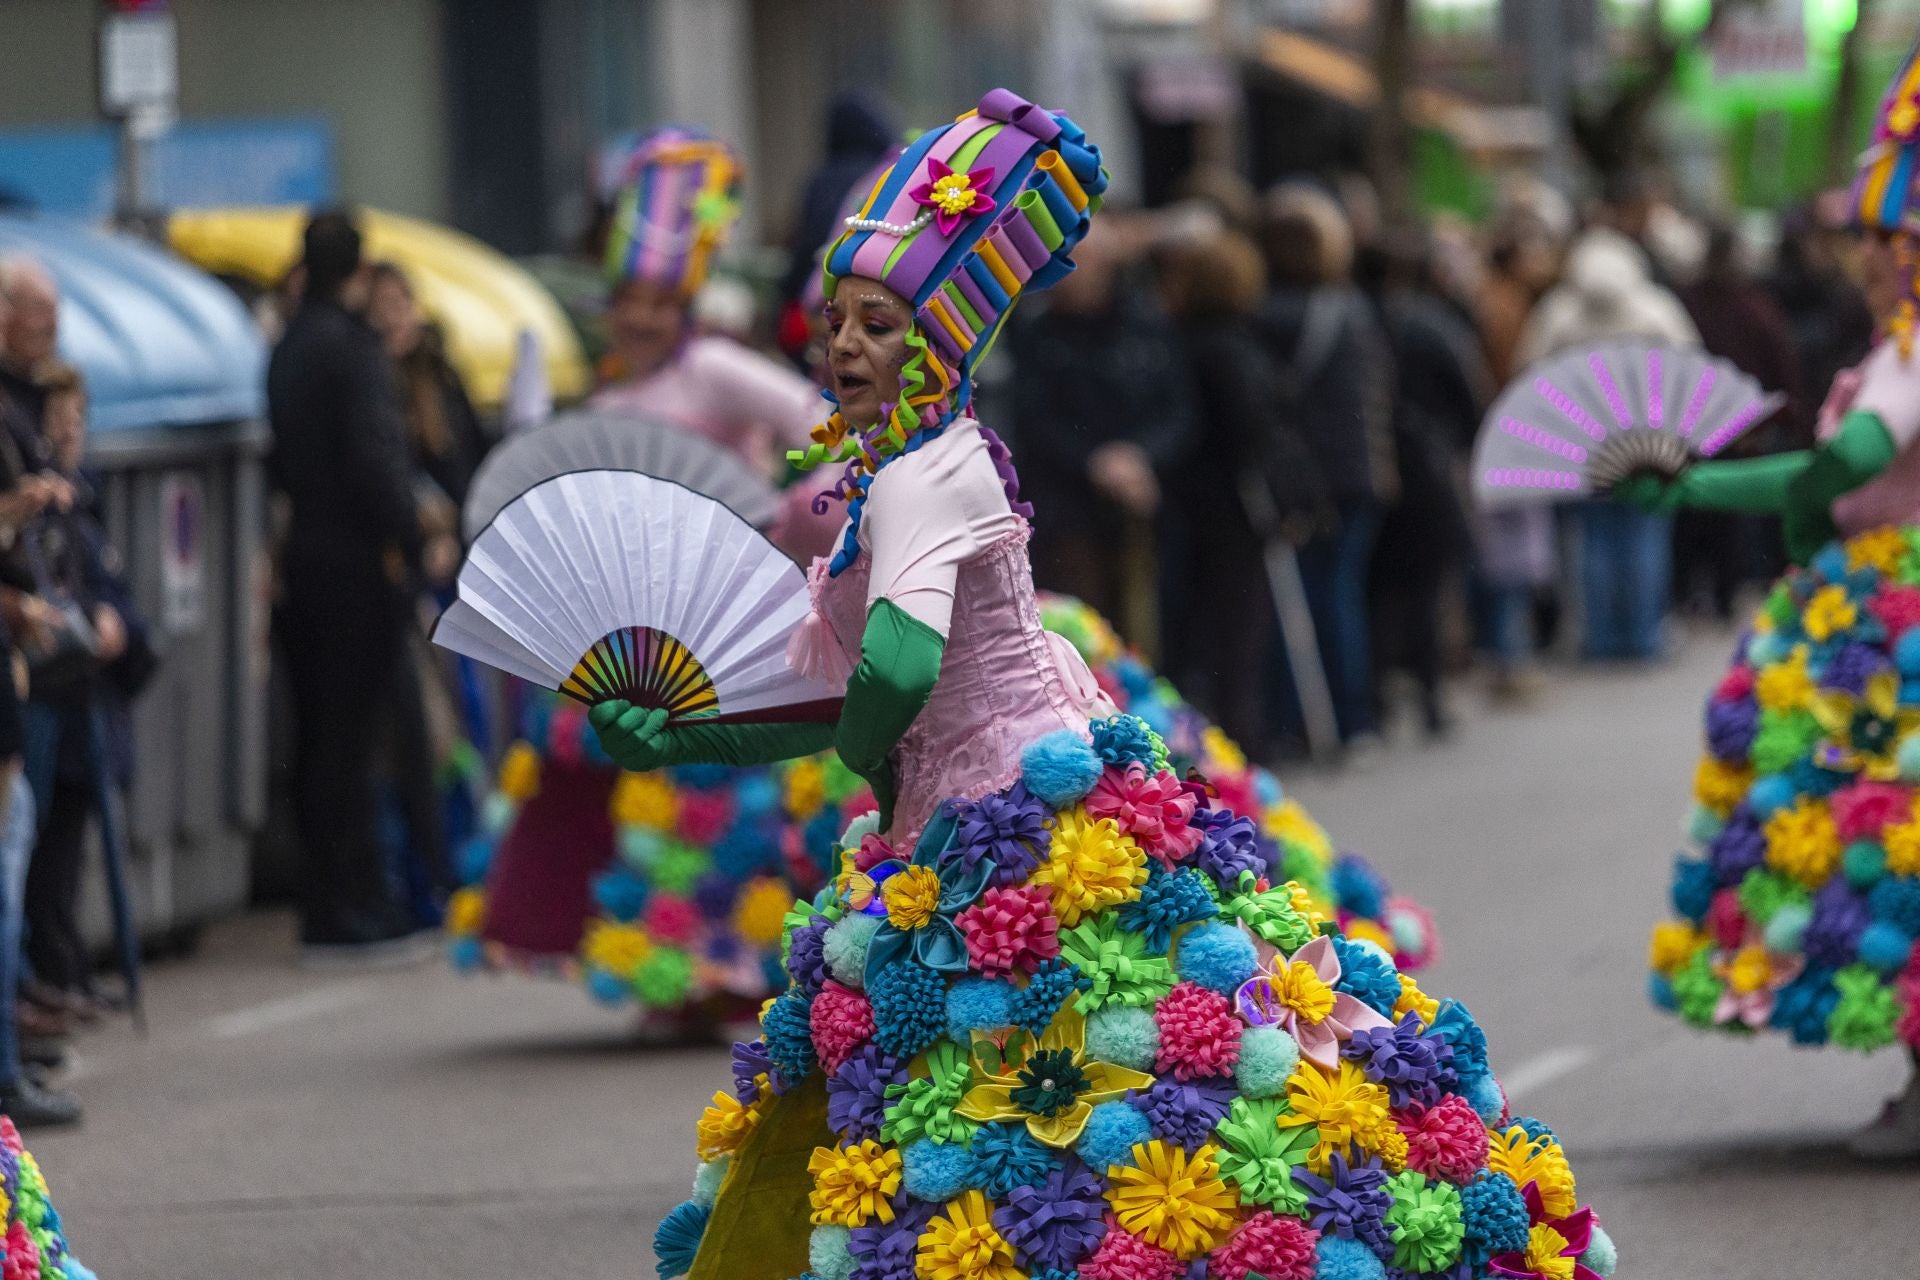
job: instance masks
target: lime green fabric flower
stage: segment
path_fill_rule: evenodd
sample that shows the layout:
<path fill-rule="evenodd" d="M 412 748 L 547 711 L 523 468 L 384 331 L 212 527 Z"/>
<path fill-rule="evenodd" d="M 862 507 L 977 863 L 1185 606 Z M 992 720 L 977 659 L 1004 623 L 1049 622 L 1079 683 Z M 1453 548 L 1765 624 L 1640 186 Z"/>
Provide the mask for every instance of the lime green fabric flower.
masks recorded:
<path fill-rule="evenodd" d="M 1855 964 L 1840 970 L 1833 980 L 1840 997 L 1828 1018 L 1829 1036 L 1832 1042 L 1843 1047 L 1865 1051 L 1877 1049 L 1893 1042 L 1900 1009 L 1894 990 L 1884 983 L 1876 972 L 1865 965 Z"/>
<path fill-rule="evenodd" d="M 1755 868 L 1747 873 L 1738 887 L 1737 896 L 1743 913 L 1758 926 L 1763 928 L 1783 906 L 1793 903 L 1811 906 L 1811 895 L 1804 887 L 1782 874 L 1763 868 Z"/>
<path fill-rule="evenodd" d="M 1291 892 L 1285 883 L 1261 890 L 1252 872 L 1243 870 L 1236 888 L 1222 903 L 1222 914 L 1230 920 L 1245 926 L 1257 936 L 1284 952 L 1291 953 L 1313 939 L 1315 932 L 1310 922 L 1294 908 Z"/>
<path fill-rule="evenodd" d="M 1391 1177 L 1386 1185 L 1394 1200 L 1387 1214 L 1388 1229 L 1394 1244 L 1394 1265 L 1403 1270 L 1422 1273 L 1439 1272 L 1451 1267 L 1460 1255 L 1464 1236 L 1461 1196 L 1451 1184 L 1430 1182 L 1423 1174 L 1409 1170 Z"/>
<path fill-rule="evenodd" d="M 1060 955 L 1089 979 L 1092 985 L 1081 993 L 1074 1007 L 1086 1015 L 1114 1003 L 1131 1006 L 1150 1006 L 1174 987 L 1174 972 L 1166 956 L 1150 953 L 1144 936 L 1121 928 L 1117 912 L 1103 912 L 1060 936 Z"/>
<path fill-rule="evenodd" d="M 710 853 L 675 839 L 666 842 L 655 860 L 652 870 L 655 890 L 679 897 L 692 897 L 699 879 L 712 867 Z"/>
<path fill-rule="evenodd" d="M 1805 708 L 1789 710 L 1765 710 L 1761 711 L 1759 728 L 1751 749 L 1752 764 L 1757 774 L 1785 773 L 1799 760 L 1808 756 L 1823 734 L 1819 721 Z"/>
<path fill-rule="evenodd" d="M 1707 1027 L 1714 1025 L 1714 1016 L 1725 984 L 1714 974 L 1710 948 L 1701 948 L 1673 977 L 1672 986 L 1678 1012 L 1684 1020 L 1697 1026 Z"/>
<path fill-rule="evenodd" d="M 1214 1133 L 1222 1147 L 1217 1160 L 1222 1177 L 1235 1186 L 1243 1203 L 1266 1206 L 1286 1215 L 1303 1216 L 1308 1193 L 1292 1179 L 1293 1167 L 1304 1164 L 1319 1141 L 1319 1129 L 1310 1123 L 1281 1129 L 1277 1120 L 1290 1111 L 1285 1101 L 1276 1099 L 1257 1100 L 1237 1096 Z"/>
<path fill-rule="evenodd" d="M 694 978 L 694 962 L 687 952 L 679 948 L 661 946 L 655 948 L 632 974 L 631 985 L 638 1000 L 647 1006 L 673 1007 L 683 1002 Z"/>
<path fill-rule="evenodd" d="M 952 1040 L 941 1040 L 912 1069 L 912 1078 L 904 1085 L 889 1085 L 885 1093 L 890 1103 L 881 1130 L 883 1139 L 903 1148 L 925 1137 L 939 1143 L 969 1144 L 978 1124 L 954 1112 L 967 1092 L 972 1076 L 968 1053 Z"/>

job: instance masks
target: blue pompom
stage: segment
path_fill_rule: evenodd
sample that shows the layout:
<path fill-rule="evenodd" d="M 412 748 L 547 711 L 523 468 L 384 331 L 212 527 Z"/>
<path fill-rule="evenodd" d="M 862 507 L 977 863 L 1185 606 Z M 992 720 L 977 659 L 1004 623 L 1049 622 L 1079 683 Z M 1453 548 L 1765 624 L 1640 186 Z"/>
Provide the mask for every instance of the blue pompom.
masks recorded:
<path fill-rule="evenodd" d="M 647 883 L 616 865 L 595 879 L 592 890 L 593 898 L 606 915 L 621 923 L 629 923 L 636 919 L 644 908 L 649 896 L 649 887 Z"/>
<path fill-rule="evenodd" d="M 1463 1074 L 1461 1085 L 1462 1093 L 1485 1124 L 1492 1125 L 1498 1122 L 1505 1108 L 1505 1100 L 1491 1072 L 1481 1071 L 1469 1077 Z"/>
<path fill-rule="evenodd" d="M 1485 1266 L 1489 1258 L 1495 1254 L 1525 1250 L 1529 1239 L 1530 1215 L 1522 1194 L 1509 1177 L 1503 1173 L 1483 1171 L 1471 1182 L 1460 1188 L 1462 1218 L 1465 1235 L 1463 1257 L 1477 1273 Z"/>
<path fill-rule="evenodd" d="M 946 1023 L 946 994 L 944 978 L 937 972 L 913 961 L 877 967 L 866 986 L 875 1022 L 874 1041 L 887 1052 L 901 1058 L 911 1058 L 934 1044 L 944 1034 Z"/>
<path fill-rule="evenodd" d="M 817 869 L 829 874 L 837 870 L 836 843 L 843 825 L 837 806 L 827 805 L 807 823 L 802 833 L 803 846 Z"/>
<path fill-rule="evenodd" d="M 975 1159 L 968 1148 L 957 1143 L 936 1143 L 929 1139 L 920 1139 L 902 1150 L 903 1186 L 907 1194 L 917 1199 L 938 1203 L 946 1201 L 975 1186 Z"/>
<path fill-rule="evenodd" d="M 1316 1245 L 1317 1256 L 1314 1280 L 1387 1280 L 1386 1266 L 1373 1250 L 1359 1240 L 1328 1234 L 1321 1237 Z"/>
<path fill-rule="evenodd" d="M 734 793 L 736 809 L 741 819 L 750 822 L 756 822 L 776 815 L 782 800 L 781 785 L 770 771 L 761 770 L 740 774 Z"/>
<path fill-rule="evenodd" d="M 1763 821 L 1775 812 L 1791 805 L 1797 797 L 1792 783 L 1787 776 L 1780 774 L 1769 774 L 1757 778 L 1749 788 L 1747 803 L 1756 818 Z"/>
<path fill-rule="evenodd" d="M 710 1215 L 710 1208 L 690 1199 L 677 1206 L 667 1214 L 655 1233 L 654 1246 L 657 1262 L 657 1273 L 661 1280 L 668 1280 L 685 1275 L 690 1271 Z"/>
<path fill-rule="evenodd" d="M 1091 986 L 1091 980 L 1072 964 L 1058 957 L 1052 957 L 1041 962 L 1029 977 L 1027 984 L 1014 995 L 1008 1010 L 1008 1022 L 1038 1035 L 1051 1023 L 1062 1005 L 1081 990 Z"/>
<path fill-rule="evenodd" d="M 1012 1025 L 1012 1004 L 1016 993 L 1010 984 L 999 980 L 975 976 L 960 979 L 948 990 L 946 1000 L 947 1034 L 954 1040 L 966 1045 L 974 1030 L 991 1030 Z M 943 1200 L 949 1197 L 926 1196 L 922 1199 Z"/>
<path fill-rule="evenodd" d="M 1382 1015 L 1390 1018 L 1401 994 L 1398 975 L 1390 961 L 1382 957 L 1378 949 L 1368 944 L 1334 936 L 1333 946 L 1342 968 L 1342 976 L 1335 989 L 1351 995 Z"/>
<path fill-rule="evenodd" d="M 1894 924 L 1884 921 L 1876 921 L 1864 930 L 1858 942 L 1858 960 L 1883 974 L 1890 975 L 1904 968 L 1913 950 L 1914 938 Z"/>
<path fill-rule="evenodd" d="M 1253 772 L 1254 790 L 1257 804 L 1262 813 L 1282 804 L 1285 798 L 1285 792 L 1278 778 L 1270 771 L 1264 768 L 1256 768 Z"/>
<path fill-rule="evenodd" d="M 1082 1135 L 1075 1145 L 1075 1153 L 1091 1168 L 1102 1175 L 1112 1165 L 1130 1165 L 1132 1161 L 1131 1148 L 1152 1139 L 1150 1123 L 1145 1115 L 1127 1101 L 1108 1101 L 1094 1107 Z"/>
<path fill-rule="evenodd" d="M 1388 887 L 1384 879 L 1364 859 L 1347 853 L 1339 859 L 1332 870 L 1331 885 L 1341 909 L 1363 919 L 1376 920 L 1384 913 Z"/>
<path fill-rule="evenodd" d="M 1428 1034 L 1446 1041 L 1452 1047 L 1454 1067 L 1463 1077 L 1486 1072 L 1488 1068 L 1487 1045 L 1485 1035 L 1464 1005 L 1455 1000 L 1449 999 L 1442 1001 L 1428 1029 Z"/>
<path fill-rule="evenodd" d="M 1769 1022 L 1774 1028 L 1788 1032 L 1795 1043 L 1806 1045 L 1822 1045 L 1828 1040 L 1828 1020 L 1840 996 L 1833 982 L 1833 970 L 1809 967 L 1777 993 L 1774 1007 Z"/>
<path fill-rule="evenodd" d="M 1074 731 L 1063 729 L 1046 735 L 1029 745 L 1022 753 L 1022 781 L 1030 793 L 1056 809 L 1066 809 L 1088 795 L 1101 776 L 1103 763 L 1091 745 Z"/>
<path fill-rule="evenodd" d="M 461 885 L 476 885 L 484 880 L 489 869 L 496 843 L 492 836 L 483 833 L 472 836 L 462 843 L 456 858 L 456 869 Z"/>
<path fill-rule="evenodd" d="M 1520 1127 L 1527 1135 L 1530 1140 L 1537 1143 L 1544 1141 L 1558 1144 L 1557 1134 L 1542 1121 L 1532 1116 L 1512 1117 L 1512 1125 Z"/>
<path fill-rule="evenodd" d="M 469 935 L 451 939 L 448 945 L 449 964 L 458 972 L 472 972 L 481 968 L 484 960 L 484 947 L 479 937 Z"/>
<path fill-rule="evenodd" d="M 607 970 L 592 966 L 585 971 L 584 982 L 587 990 L 594 999 L 609 1005 L 621 1005 L 632 999 L 634 994 L 627 980 Z"/>
<path fill-rule="evenodd" d="M 1890 876 L 1874 885 L 1868 895 L 1869 906 L 1875 918 L 1893 925 L 1909 935 L 1920 935 L 1920 877 L 1908 876 Z"/>
<path fill-rule="evenodd" d="M 1903 676 L 1912 677 L 1920 677 L 1920 628 L 1913 628 L 1904 633 L 1894 645 L 1893 656 L 1895 664 Z"/>
<path fill-rule="evenodd" d="M 671 778 L 678 786 L 699 791 L 712 791 L 731 781 L 736 775 L 736 771 L 732 766 L 696 763 L 677 766 L 670 771 Z"/>
<path fill-rule="evenodd" d="M 1716 878 L 1710 863 L 1706 860 L 1677 856 L 1674 863 L 1674 875 L 1670 894 L 1673 907 L 1682 916 L 1695 923 L 1703 920 L 1709 908 L 1716 885 Z"/>
<path fill-rule="evenodd" d="M 757 822 L 736 821 L 712 846 L 714 868 L 732 880 L 746 880 L 759 871 L 776 869 L 780 861 L 777 830 Z"/>
<path fill-rule="evenodd" d="M 1136 762 L 1152 769 L 1155 755 L 1152 731 L 1144 720 L 1136 716 L 1123 713 L 1091 723 L 1092 747 L 1097 756 L 1106 763 L 1121 766 Z"/>
<path fill-rule="evenodd" d="M 1677 1007 L 1677 1001 L 1671 981 L 1667 976 L 1658 972 L 1652 972 L 1649 976 L 1649 999 L 1656 1008 L 1673 1012 Z"/>
<path fill-rule="evenodd" d="M 815 1069 L 817 1061 L 810 1028 L 810 1000 L 798 990 L 789 990 L 774 1001 L 762 1018 L 762 1036 L 768 1056 L 785 1084 L 796 1087 Z"/>
<path fill-rule="evenodd" d="M 1809 561 L 1809 568 L 1823 581 L 1830 584 L 1846 583 L 1849 575 L 1848 553 L 1837 543 L 1828 543 Z"/>
<path fill-rule="evenodd" d="M 1015 1187 L 1039 1185 L 1056 1166 L 1055 1159 L 1046 1147 L 1033 1138 L 1023 1124 L 989 1123 L 981 1126 L 975 1133 L 971 1148 L 977 1171 L 978 1185 L 993 1199 L 1005 1199 Z"/>
<path fill-rule="evenodd" d="M 1258 969 L 1257 950 L 1251 938 L 1239 929 L 1220 922 L 1212 922 L 1195 926 L 1180 937 L 1175 957 L 1176 973 L 1183 979 L 1231 997 Z"/>
<path fill-rule="evenodd" d="M 1210 919 L 1217 913 L 1217 905 L 1207 890 L 1203 874 L 1190 868 L 1174 872 L 1167 872 L 1157 860 L 1149 860 L 1147 881 L 1138 897 L 1119 908 L 1119 921 L 1123 929 L 1141 935 L 1149 952 L 1164 953 L 1170 949 L 1174 930 L 1182 924 Z"/>

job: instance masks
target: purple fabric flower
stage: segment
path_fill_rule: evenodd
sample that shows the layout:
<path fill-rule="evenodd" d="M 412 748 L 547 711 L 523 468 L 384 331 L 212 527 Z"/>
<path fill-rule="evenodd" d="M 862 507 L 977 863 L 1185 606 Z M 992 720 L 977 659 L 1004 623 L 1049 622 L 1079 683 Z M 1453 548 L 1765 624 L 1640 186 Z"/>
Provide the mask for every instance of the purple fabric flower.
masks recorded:
<path fill-rule="evenodd" d="M 975 802 L 954 803 L 955 830 L 945 858 L 957 859 L 963 868 L 969 871 L 984 857 L 997 867 L 991 883 L 999 886 L 1020 883 L 1038 866 L 1050 840 L 1044 823 L 1052 812 L 1044 803 L 1028 793 L 1023 783 L 1016 782 L 1003 793 L 990 794 Z"/>
<path fill-rule="evenodd" d="M 1155 1136 L 1181 1145 L 1190 1154 L 1209 1139 L 1214 1129 L 1226 1116 L 1235 1091 L 1227 1084 L 1208 1081 L 1182 1083 L 1166 1076 L 1156 1080 L 1146 1092 L 1135 1094 L 1130 1101 L 1147 1117 Z"/>
<path fill-rule="evenodd" d="M 804 925 L 794 930 L 790 936 L 787 970 L 795 985 L 811 995 L 821 990 L 828 975 L 824 957 L 824 935 L 833 922 L 824 916 L 816 916 Z"/>
<path fill-rule="evenodd" d="M 1706 737 L 1708 748 L 1712 755 L 1723 761 L 1739 763 L 1747 759 L 1757 732 L 1759 719 L 1757 703 L 1750 697 L 1726 702 L 1716 701 L 1709 704 L 1706 715 Z"/>
<path fill-rule="evenodd" d="M 1708 846 L 1709 858 L 1717 885 L 1724 888 L 1737 886 L 1749 872 L 1764 863 L 1766 845 L 1763 826 L 1744 802 L 1734 810 L 1721 831 Z"/>
<path fill-rule="evenodd" d="M 896 1216 L 891 1224 L 872 1223 L 851 1229 L 848 1240 L 848 1252 L 855 1262 L 853 1276 L 858 1280 L 915 1280 L 918 1239 L 925 1227 L 941 1206 L 926 1202 L 903 1199 L 896 1201 Z"/>
<path fill-rule="evenodd" d="M 1391 1258 L 1394 1246 L 1384 1217 L 1393 1205 L 1393 1195 L 1386 1189 L 1387 1176 L 1378 1159 L 1371 1157 L 1358 1164 L 1350 1164 L 1344 1155 L 1336 1153 L 1331 1156 L 1329 1175 L 1323 1179 L 1302 1167 L 1294 1169 L 1293 1178 L 1308 1194 L 1307 1211 L 1311 1225 L 1322 1232 L 1359 1240 L 1384 1258 Z"/>
<path fill-rule="evenodd" d="M 1202 833 L 1202 839 L 1193 856 L 1194 864 L 1223 885 L 1234 885 L 1243 871 L 1252 871 L 1257 877 L 1266 875 L 1270 869 L 1268 856 L 1261 848 L 1257 830 L 1250 819 L 1225 809 L 1199 809 L 1188 824 Z"/>
<path fill-rule="evenodd" d="M 906 1075 L 900 1060 L 886 1053 L 874 1044 L 868 1043 L 856 1050 L 829 1078 L 827 1084 L 829 1126 L 845 1141 L 858 1141 L 878 1137 L 887 1106 L 886 1090 L 889 1085 L 906 1083 Z"/>
<path fill-rule="evenodd" d="M 1844 967 L 1855 960 L 1860 936 L 1872 921 L 1871 910 L 1865 897 L 1856 891 L 1843 879 L 1830 880 L 1815 896 L 1812 917 L 1803 934 L 1802 951 L 1809 965 L 1815 968 L 1835 969 Z"/>
<path fill-rule="evenodd" d="M 762 1040 L 748 1042 L 737 1042 L 733 1045 L 731 1061 L 735 1095 L 744 1105 L 751 1105 L 758 1097 L 757 1077 L 763 1074 L 767 1076 L 775 1091 L 779 1092 L 779 1076 Z"/>
<path fill-rule="evenodd" d="M 1886 669 L 1889 665 L 1885 655 L 1868 645 L 1852 642 L 1833 656 L 1820 678 L 1821 687 L 1842 690 L 1857 696 L 1863 694 L 1871 677 Z"/>
<path fill-rule="evenodd" d="M 717 871 L 710 871 L 700 877 L 696 883 L 693 897 L 696 905 L 706 920 L 726 920 L 731 914 L 738 891 L 738 884 L 730 877 Z"/>
<path fill-rule="evenodd" d="M 1460 1080 L 1452 1065 L 1452 1047 L 1443 1040 L 1423 1035 L 1417 1014 L 1410 1013 L 1396 1025 L 1355 1031 L 1342 1050 L 1343 1056 L 1359 1063 L 1369 1079 L 1386 1087 L 1392 1106 L 1397 1109 L 1416 1103 L 1424 1107 L 1436 1104 L 1444 1092 L 1456 1089 Z"/>
<path fill-rule="evenodd" d="M 1052 1171 L 1040 1185 L 1015 1187 L 994 1217 L 994 1226 L 1016 1251 L 1021 1262 L 1030 1267 L 1070 1270 L 1096 1247 L 1107 1231 L 1102 1182 L 1077 1161 L 1070 1159 L 1063 1166 Z"/>

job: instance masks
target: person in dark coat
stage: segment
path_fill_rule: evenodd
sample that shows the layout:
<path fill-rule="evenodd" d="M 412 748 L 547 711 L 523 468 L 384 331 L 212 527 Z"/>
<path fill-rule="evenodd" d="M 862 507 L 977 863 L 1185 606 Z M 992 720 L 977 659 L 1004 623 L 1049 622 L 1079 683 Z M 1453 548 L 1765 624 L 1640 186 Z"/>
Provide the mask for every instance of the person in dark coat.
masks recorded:
<path fill-rule="evenodd" d="M 798 313 L 809 275 L 817 270 L 822 248 L 839 233 L 838 218 L 854 184 L 871 172 L 900 138 L 900 130 L 883 104 L 863 90 L 841 90 L 829 101 L 826 124 L 827 154 L 807 180 L 787 246 L 788 265 L 779 285 L 782 345 L 797 357 L 806 345 L 806 317 Z"/>
<path fill-rule="evenodd" d="M 288 666 L 295 721 L 295 812 L 304 861 L 301 937 L 311 956 L 373 956 L 412 935 L 415 926 L 392 899 L 381 829 L 379 796 L 399 716 L 417 713 L 421 698 L 408 652 L 424 544 L 411 483 L 405 421 L 389 358 L 363 316 L 370 284 L 359 232 L 349 214 L 328 212 L 315 215 L 305 230 L 302 303 L 272 355 L 266 381 L 273 437 L 272 478 L 289 507 L 275 629 Z M 430 763 L 417 752 L 392 764 L 425 773 Z"/>

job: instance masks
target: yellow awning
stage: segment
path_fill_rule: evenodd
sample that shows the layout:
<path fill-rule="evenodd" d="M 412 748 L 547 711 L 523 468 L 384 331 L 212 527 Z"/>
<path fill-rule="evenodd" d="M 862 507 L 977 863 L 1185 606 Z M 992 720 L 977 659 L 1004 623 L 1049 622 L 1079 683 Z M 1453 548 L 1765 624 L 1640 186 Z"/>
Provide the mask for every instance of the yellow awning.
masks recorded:
<path fill-rule="evenodd" d="M 539 341 L 552 391 L 557 400 L 576 399 L 589 391 L 591 374 L 575 333 L 557 302 L 530 273 L 485 244 L 450 228 L 378 210 L 362 209 L 359 215 L 369 258 L 394 260 L 410 277 L 425 313 L 444 330 L 450 356 L 477 407 L 492 410 L 503 402 L 521 331 L 531 331 Z M 296 261 L 307 211 L 296 206 L 175 211 L 168 224 L 168 238 L 175 252 L 211 273 L 245 279 L 264 288 L 276 287 Z"/>

